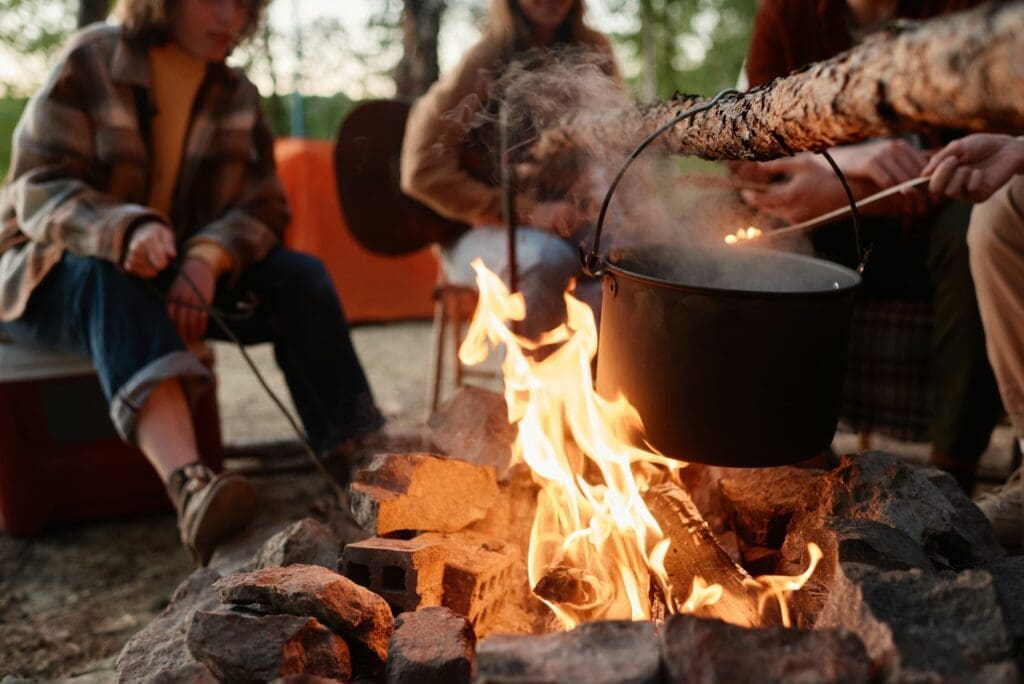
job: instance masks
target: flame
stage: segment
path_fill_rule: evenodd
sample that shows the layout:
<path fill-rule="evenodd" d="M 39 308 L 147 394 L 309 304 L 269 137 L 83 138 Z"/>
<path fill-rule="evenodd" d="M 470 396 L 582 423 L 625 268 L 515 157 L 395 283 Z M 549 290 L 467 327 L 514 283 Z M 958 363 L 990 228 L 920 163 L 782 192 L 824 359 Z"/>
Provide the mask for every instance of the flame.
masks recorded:
<path fill-rule="evenodd" d="M 750 241 L 759 237 L 763 234 L 761 230 L 752 226 L 745 229 L 741 228 L 734 234 L 730 234 L 725 236 L 724 240 L 727 245 L 735 245 L 742 241 Z"/>
<path fill-rule="evenodd" d="M 807 547 L 809 556 L 809 563 L 807 569 L 798 576 L 783 576 L 767 575 L 745 580 L 744 584 L 759 591 L 759 610 L 763 612 L 764 606 L 769 598 L 774 598 L 778 601 L 782 623 L 784 627 L 791 627 L 788 605 L 789 595 L 803 587 L 812 575 L 823 555 L 822 551 L 817 544 L 810 542 Z"/>
<path fill-rule="evenodd" d="M 687 599 L 676 596 L 664 564 L 671 543 L 644 502 L 643 492 L 667 471 L 672 475 L 686 464 L 657 453 L 653 448 L 637 448 L 645 431 L 639 415 L 623 396 L 610 401 L 595 393 L 590 365 L 597 348 L 597 331 L 591 308 L 566 293 L 567 322 L 534 341 L 517 335 L 507 323 L 525 319 L 525 303 L 520 293 L 509 293 L 502 280 L 477 259 L 471 264 L 477 275 L 478 305 L 458 355 L 465 365 L 482 363 L 491 347 L 504 346 L 502 368 L 509 423 L 519 425 L 512 460 L 527 462 L 540 486 L 527 560 L 530 585 L 568 630 L 585 621 L 604 619 L 651 620 L 654 607 L 651 597 L 652 581 L 660 589 L 666 612 L 695 612 L 719 600 L 723 588 L 695 577 Z M 760 607 L 769 596 L 794 591 L 809 578 L 816 560 L 801 578 L 763 577 L 753 581 L 762 592 Z"/>
<path fill-rule="evenodd" d="M 545 599 L 567 630 L 588 619 L 650 619 L 651 613 L 650 587 L 652 579 L 658 583 L 670 608 L 674 603 L 663 563 L 669 542 L 643 500 L 641 487 L 648 483 L 652 464 L 678 471 L 685 464 L 633 445 L 635 436 L 643 434 L 643 425 L 635 409 L 622 397 L 610 402 L 594 392 L 590 366 L 597 347 L 597 331 L 590 307 L 566 294 L 567 322 L 534 342 L 514 334 L 505 323 L 524 319 L 525 307 L 520 293 L 509 294 L 502 281 L 477 259 L 473 264 L 480 293 L 478 307 L 460 351 L 460 359 L 467 364 L 477 363 L 487 356 L 488 346 L 504 345 L 503 371 L 509 420 L 520 428 L 513 451 L 515 461 L 525 461 L 542 484 L 528 552 L 529 581 L 534 588 L 552 569 L 569 568 L 577 590 L 571 603 Z M 530 352 L 553 343 L 562 344 L 542 361 L 535 360 Z"/>

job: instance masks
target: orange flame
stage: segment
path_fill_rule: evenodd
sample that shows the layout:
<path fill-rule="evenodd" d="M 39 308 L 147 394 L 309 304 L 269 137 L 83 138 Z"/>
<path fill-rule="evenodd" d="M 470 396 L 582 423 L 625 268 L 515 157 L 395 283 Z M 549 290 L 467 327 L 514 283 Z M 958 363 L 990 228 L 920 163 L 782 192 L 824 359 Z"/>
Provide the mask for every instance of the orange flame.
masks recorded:
<path fill-rule="evenodd" d="M 744 584 L 759 591 L 759 610 L 763 612 L 765 604 L 769 598 L 775 598 L 778 602 L 783 626 L 790 627 L 791 623 L 788 606 L 789 595 L 803 587 L 812 575 L 824 553 L 816 543 L 808 542 L 809 563 L 807 569 L 801 574 L 797 576 L 781 576 L 767 575 L 745 580 Z"/>
<path fill-rule="evenodd" d="M 502 367 L 509 423 L 519 425 L 512 460 L 527 462 L 540 486 L 527 559 L 529 580 L 533 588 L 546 576 L 556 576 L 573 587 L 565 599 L 542 598 L 568 630 L 585 621 L 601 619 L 651 619 L 650 585 L 657 581 L 668 612 L 694 612 L 719 600 L 723 589 L 696 577 L 688 599 L 675 595 L 664 565 L 670 543 L 641 497 L 657 473 L 674 473 L 686 464 L 633 444 L 644 434 L 641 417 L 622 395 L 611 402 L 595 393 L 590 365 L 597 348 L 597 331 L 591 308 L 566 293 L 567 322 L 534 341 L 516 335 L 506 323 L 525 319 L 525 303 L 520 293 L 509 293 L 502 280 L 477 259 L 473 262 L 479 294 L 478 305 L 458 355 L 464 364 L 475 365 L 487 358 L 489 348 L 504 347 Z M 761 606 L 768 596 L 794 590 L 794 578 L 764 577 L 751 581 L 762 591 Z M 559 347 L 539 361 L 533 351 L 558 343 Z"/>

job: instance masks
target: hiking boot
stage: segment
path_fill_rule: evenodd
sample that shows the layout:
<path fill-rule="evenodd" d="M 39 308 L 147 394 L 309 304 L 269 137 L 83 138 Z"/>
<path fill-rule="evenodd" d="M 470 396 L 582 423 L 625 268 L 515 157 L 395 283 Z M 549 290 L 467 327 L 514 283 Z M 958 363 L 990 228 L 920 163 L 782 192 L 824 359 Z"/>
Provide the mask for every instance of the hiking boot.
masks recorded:
<path fill-rule="evenodd" d="M 991 523 L 998 541 L 1011 553 L 1017 553 L 1024 550 L 1024 478 L 1022 478 L 1022 468 L 1018 468 L 1003 485 L 976 498 L 975 502 Z"/>
<path fill-rule="evenodd" d="M 246 526 L 255 517 L 257 498 L 255 488 L 248 479 L 237 473 L 227 472 L 216 475 L 202 463 L 193 463 L 176 470 L 171 476 L 167 486 L 170 497 L 178 513 L 178 524 L 181 541 L 198 565 L 206 567 L 219 541 L 229 534 Z"/>

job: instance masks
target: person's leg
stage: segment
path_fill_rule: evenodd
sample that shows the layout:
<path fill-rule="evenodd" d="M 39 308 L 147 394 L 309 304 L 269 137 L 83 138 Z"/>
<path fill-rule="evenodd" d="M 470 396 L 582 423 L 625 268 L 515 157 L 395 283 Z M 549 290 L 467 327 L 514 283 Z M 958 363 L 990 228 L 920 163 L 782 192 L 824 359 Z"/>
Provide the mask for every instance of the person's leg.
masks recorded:
<path fill-rule="evenodd" d="M 184 346 L 167 315 L 165 303 L 137 279 L 129 277 L 108 262 L 66 254 L 33 293 L 25 313 L 15 321 L 4 323 L 2 328 L 13 340 L 83 354 L 93 361 L 102 388 L 111 404 L 111 419 L 123 440 L 138 445 L 168 488 L 169 495 L 178 509 L 183 542 L 198 560 L 205 563 L 219 538 L 249 521 L 255 502 L 251 485 L 240 476 L 214 476 L 200 464 L 188 404 L 182 382 L 191 384 L 208 380 L 208 370 Z"/>
<path fill-rule="evenodd" d="M 976 206 L 972 214 L 968 236 L 971 267 L 975 280 L 981 317 L 985 328 L 988 353 L 1005 407 L 1018 437 L 1024 437 L 1024 310 L 1024 177 L 1018 175 L 987 201 Z M 987 495 L 980 497 L 977 503 L 991 522 L 1001 543 L 1011 550 L 1021 550 L 1024 546 L 1024 483 L 1019 468 L 1004 486 Z"/>
<path fill-rule="evenodd" d="M 375 403 L 366 377 L 352 342 L 347 321 L 329 274 L 316 257 L 280 248 L 263 260 L 249 266 L 234 285 L 217 297 L 217 305 L 227 311 L 250 292 L 256 297 L 252 318 L 228 323 L 243 344 L 272 341 L 277 362 L 282 371 L 313 448 L 321 454 L 357 441 L 379 430 L 385 421 Z M 211 320 L 207 334 L 220 340 L 224 337 Z"/>
<path fill-rule="evenodd" d="M 927 267 L 934 294 L 934 323 L 932 340 L 931 371 L 934 395 L 932 432 L 932 463 L 951 473 L 967 492 L 972 489 L 980 456 L 987 446 L 993 429 L 1002 411 L 994 376 L 986 354 L 985 338 L 970 268 L 967 240 L 967 229 L 971 206 L 965 203 L 951 203 L 943 209 L 933 224 L 928 241 Z"/>
<path fill-rule="evenodd" d="M 576 248 L 567 241 L 549 232 L 527 227 L 519 227 L 516 232 L 517 281 L 526 303 L 526 320 L 520 325 L 520 331 L 525 337 L 534 338 L 564 322 L 566 313 L 563 297 L 570 279 L 582 277 Z M 446 276 L 454 284 L 475 286 L 475 275 L 470 266 L 472 260 L 479 257 L 487 267 L 501 277 L 507 284 L 509 273 L 507 232 L 502 228 L 481 227 L 467 232 L 453 245 L 444 249 L 442 255 Z M 599 297 L 584 297 L 592 307 L 599 304 Z"/>

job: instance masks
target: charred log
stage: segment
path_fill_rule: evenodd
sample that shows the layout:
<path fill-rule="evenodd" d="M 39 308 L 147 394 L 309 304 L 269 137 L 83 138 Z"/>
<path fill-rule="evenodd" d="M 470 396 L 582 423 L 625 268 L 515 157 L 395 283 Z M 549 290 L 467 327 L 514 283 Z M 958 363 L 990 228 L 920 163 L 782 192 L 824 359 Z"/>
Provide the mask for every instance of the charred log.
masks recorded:
<path fill-rule="evenodd" d="M 653 144 L 660 150 L 702 157 L 711 160 L 766 160 L 892 134 L 950 129 L 984 130 L 1018 132 L 1024 129 L 1024 1 L 1000 6 L 986 6 L 967 12 L 922 22 L 898 21 L 849 51 L 742 94 L 728 95 L 711 109 L 674 125 Z M 522 173 L 538 178 L 539 169 L 563 164 L 577 152 L 601 150 L 606 156 L 609 146 L 628 145 L 629 149 L 680 113 L 709 101 L 707 97 L 680 94 L 670 101 L 628 112 L 576 113 L 560 127 L 547 130 L 531 149 Z"/>
<path fill-rule="evenodd" d="M 681 602 L 686 599 L 695 578 L 703 578 L 709 585 L 716 584 L 722 587 L 722 596 L 718 601 L 702 608 L 700 614 L 743 626 L 760 626 L 763 622 L 757 607 L 757 599 L 743 583 L 750 577 L 740 566 L 736 565 L 719 544 L 685 490 L 673 484 L 663 484 L 651 488 L 644 497 L 648 507 L 664 532 L 672 541 L 665 559 L 665 567 L 675 595 Z"/>

